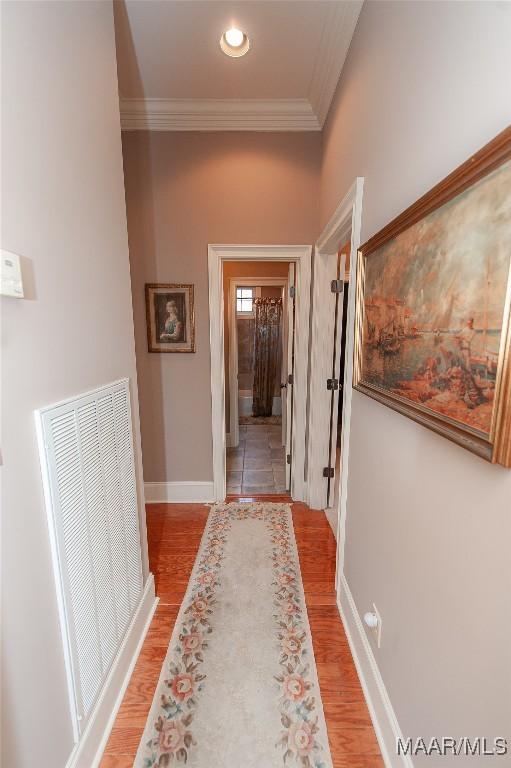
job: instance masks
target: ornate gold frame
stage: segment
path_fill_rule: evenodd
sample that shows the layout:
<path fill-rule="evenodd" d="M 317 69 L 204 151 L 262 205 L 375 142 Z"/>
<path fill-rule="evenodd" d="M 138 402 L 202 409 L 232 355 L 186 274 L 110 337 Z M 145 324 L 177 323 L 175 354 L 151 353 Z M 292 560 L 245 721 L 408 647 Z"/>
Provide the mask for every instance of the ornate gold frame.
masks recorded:
<path fill-rule="evenodd" d="M 364 381 L 362 375 L 362 336 L 364 317 L 364 280 L 366 259 L 383 245 L 439 207 L 466 189 L 511 158 L 511 130 L 510 126 L 364 244 L 358 251 L 356 295 L 354 364 L 353 383 L 354 388 L 436 432 L 487 460 L 507 467 L 511 467 L 511 267 L 509 272 L 495 389 L 494 408 L 489 439 L 486 434 L 455 421 L 411 401 Z"/>
<path fill-rule="evenodd" d="M 195 324 L 194 301 L 194 284 L 179 284 L 145 283 L 146 316 L 148 351 L 151 353 L 195 353 Z M 166 291 L 171 291 L 175 289 L 184 289 L 188 291 L 189 295 L 190 331 L 190 348 L 185 349 L 165 348 L 155 347 L 151 335 L 151 299 L 152 291 L 162 289 Z"/>

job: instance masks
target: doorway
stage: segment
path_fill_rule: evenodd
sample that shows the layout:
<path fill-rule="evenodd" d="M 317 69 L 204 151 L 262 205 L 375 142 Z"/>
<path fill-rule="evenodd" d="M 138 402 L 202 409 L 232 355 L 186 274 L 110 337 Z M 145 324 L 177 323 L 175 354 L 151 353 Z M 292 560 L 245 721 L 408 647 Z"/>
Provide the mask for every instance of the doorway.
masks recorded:
<path fill-rule="evenodd" d="M 287 316 L 289 263 L 285 262 L 274 262 L 267 265 L 262 262 L 229 262 L 224 265 L 223 279 L 224 291 L 224 335 L 226 346 L 226 411 L 227 447 L 236 447 L 239 443 L 240 427 L 263 425 L 281 426 L 284 446 L 286 417 L 285 389 L 281 385 L 287 378 L 287 361 L 288 327 Z M 279 346 L 277 358 L 274 362 L 273 370 L 267 374 L 273 378 L 271 408 L 261 409 L 261 404 L 255 404 L 253 395 L 256 360 L 255 353 L 256 305 L 260 300 L 277 303 L 280 299 L 280 313 L 278 319 L 278 339 L 271 340 Z M 274 273 L 271 277 L 268 272 Z"/>
<path fill-rule="evenodd" d="M 281 449 L 284 440 L 285 474 L 279 473 L 280 487 L 288 488 L 293 500 L 305 500 L 305 442 L 311 262 L 312 246 L 224 246 L 210 245 L 208 249 L 209 279 L 212 418 L 215 501 L 224 501 L 227 489 L 227 449 L 240 446 L 239 402 L 238 398 L 238 419 L 233 424 L 226 408 L 226 381 L 238 397 L 238 381 L 231 383 L 229 370 L 225 365 L 231 353 L 225 311 L 224 265 L 230 262 L 288 262 L 287 295 L 282 297 L 283 324 L 288 323 L 283 337 L 290 340 L 282 351 L 283 368 L 288 379 L 279 383 L 284 385 L 281 391 L 281 408 L 285 417 L 284 425 L 273 425 L 275 434 L 267 438 L 269 451 Z M 243 424 L 249 432 L 259 424 Z M 236 446 L 236 426 L 238 431 Z"/>
<path fill-rule="evenodd" d="M 289 271 L 295 268 L 294 263 L 282 262 L 224 262 L 223 272 L 226 356 L 227 360 L 226 381 L 226 480 L 227 494 L 251 496 L 285 493 L 289 491 L 290 473 L 286 473 L 289 442 L 287 438 L 287 422 L 292 423 L 292 402 L 287 397 L 289 369 L 293 360 L 288 362 L 287 349 L 293 347 L 294 327 L 289 321 L 289 304 L 295 300 L 289 295 Z"/>

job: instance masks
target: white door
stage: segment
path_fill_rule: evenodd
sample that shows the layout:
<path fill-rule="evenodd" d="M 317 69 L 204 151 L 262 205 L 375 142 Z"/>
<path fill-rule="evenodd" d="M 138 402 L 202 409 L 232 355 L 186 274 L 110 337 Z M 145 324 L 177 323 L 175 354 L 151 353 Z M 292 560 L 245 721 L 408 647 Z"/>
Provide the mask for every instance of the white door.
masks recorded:
<path fill-rule="evenodd" d="M 287 285 L 282 290 L 282 354 L 280 380 L 281 408 L 281 423 L 282 421 L 281 438 L 282 446 L 286 447 L 287 429 L 287 391 L 288 361 L 287 355 L 288 349 L 288 304 L 289 298 Z"/>
<path fill-rule="evenodd" d="M 344 281 L 346 256 L 339 253 L 336 263 L 336 275 L 331 284 L 331 290 L 334 295 L 334 316 L 333 333 L 331 341 L 332 347 L 332 357 L 331 370 L 327 380 L 327 396 L 329 400 L 329 407 L 330 411 L 327 461 L 326 465 L 327 471 L 327 487 L 326 491 L 327 497 L 327 507 L 331 507 L 334 502 L 334 486 L 340 481 L 335 475 L 337 444 L 338 418 L 338 405 L 344 382 L 340 380 L 341 343 L 342 337 L 343 309 L 343 293 L 346 288 Z"/>
<path fill-rule="evenodd" d="M 295 346 L 295 302 L 296 268 L 295 262 L 291 262 L 289 266 L 287 306 L 286 361 L 287 378 L 282 382 L 283 386 L 282 390 L 283 396 L 282 404 L 283 416 L 283 440 L 285 444 L 286 464 L 286 489 L 291 490 L 292 452 L 293 428 L 293 402 L 294 398 L 293 391 L 294 362 Z"/>
<path fill-rule="evenodd" d="M 337 428 L 337 406 L 339 398 L 339 388 L 344 382 L 334 381 L 339 378 L 340 356 L 340 343 L 342 335 L 342 294 L 332 290 L 332 285 L 342 287 L 345 274 L 345 257 L 335 253 L 323 254 L 316 258 L 314 267 L 312 335 L 315 343 L 312 348 L 310 394 L 310 421 L 309 440 L 307 448 L 309 485 L 309 505 L 315 509 L 325 509 L 334 499 L 328 500 L 329 492 L 334 486 L 334 479 L 330 476 L 335 467 L 335 448 Z"/>

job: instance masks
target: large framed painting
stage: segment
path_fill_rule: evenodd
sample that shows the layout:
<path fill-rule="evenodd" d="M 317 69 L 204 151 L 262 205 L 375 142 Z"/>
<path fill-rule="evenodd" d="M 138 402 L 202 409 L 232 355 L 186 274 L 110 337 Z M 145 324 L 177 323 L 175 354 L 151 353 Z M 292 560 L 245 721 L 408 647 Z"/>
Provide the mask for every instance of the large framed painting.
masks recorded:
<path fill-rule="evenodd" d="M 148 344 L 149 352 L 195 352 L 194 290 L 193 285 L 185 284 L 146 284 L 146 313 Z"/>
<path fill-rule="evenodd" d="M 497 137 L 360 248 L 358 255 L 354 387 L 488 460 L 509 467 L 511 463 L 511 341 L 510 316 L 511 204 L 511 126 Z"/>

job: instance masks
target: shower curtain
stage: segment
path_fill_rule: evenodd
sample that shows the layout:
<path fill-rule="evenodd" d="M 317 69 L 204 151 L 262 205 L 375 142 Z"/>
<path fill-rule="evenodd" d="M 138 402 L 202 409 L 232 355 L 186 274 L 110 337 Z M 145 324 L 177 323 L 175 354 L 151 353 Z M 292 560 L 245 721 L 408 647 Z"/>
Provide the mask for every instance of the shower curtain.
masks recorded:
<path fill-rule="evenodd" d="M 272 416 L 273 400 L 277 376 L 280 376 L 279 368 L 281 357 L 281 337 L 282 299 L 268 298 L 258 298 L 254 299 L 255 317 L 254 368 L 253 401 L 253 416 Z"/>

